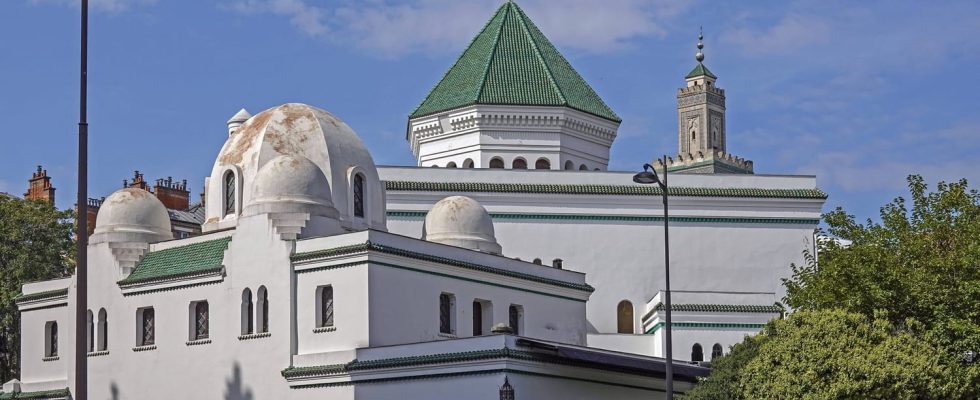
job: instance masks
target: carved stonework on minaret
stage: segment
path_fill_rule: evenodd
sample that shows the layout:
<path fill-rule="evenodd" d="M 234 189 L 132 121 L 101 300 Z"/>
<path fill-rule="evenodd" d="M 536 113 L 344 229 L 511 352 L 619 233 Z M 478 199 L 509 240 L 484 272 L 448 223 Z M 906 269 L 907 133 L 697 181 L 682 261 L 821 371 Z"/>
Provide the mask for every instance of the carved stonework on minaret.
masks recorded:
<path fill-rule="evenodd" d="M 698 50 L 696 57 L 698 64 L 685 78 L 687 86 L 678 90 L 677 96 L 678 108 L 678 154 L 674 159 L 668 159 L 667 167 L 671 172 L 698 173 L 753 173 L 752 162 L 727 154 L 727 136 L 725 118 L 725 91 L 715 85 L 717 77 L 709 71 L 704 64 L 703 43 L 703 35 L 699 35 Z M 662 161 L 658 160 L 654 162 L 657 168 L 664 168 Z"/>

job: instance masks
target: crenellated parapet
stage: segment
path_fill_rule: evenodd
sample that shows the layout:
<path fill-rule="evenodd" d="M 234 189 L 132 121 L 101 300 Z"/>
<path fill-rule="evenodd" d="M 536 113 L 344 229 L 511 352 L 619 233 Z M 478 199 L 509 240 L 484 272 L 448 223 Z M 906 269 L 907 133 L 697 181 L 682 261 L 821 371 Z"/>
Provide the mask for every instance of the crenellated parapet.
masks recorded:
<path fill-rule="evenodd" d="M 753 174 L 753 162 L 726 152 L 720 150 L 706 153 L 700 151 L 694 154 L 689 153 L 685 154 L 680 154 L 673 158 L 668 156 L 666 164 L 660 159 L 654 161 L 652 165 L 655 169 L 662 170 L 665 168 L 670 172 L 697 173 L 738 173 Z"/>

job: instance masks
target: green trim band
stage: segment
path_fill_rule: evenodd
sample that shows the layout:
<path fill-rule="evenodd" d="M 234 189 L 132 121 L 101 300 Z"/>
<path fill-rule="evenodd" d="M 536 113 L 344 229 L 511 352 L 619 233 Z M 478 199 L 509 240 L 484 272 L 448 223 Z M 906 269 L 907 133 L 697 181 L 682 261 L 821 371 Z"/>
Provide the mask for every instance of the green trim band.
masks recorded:
<path fill-rule="evenodd" d="M 390 368 L 408 367 L 501 359 L 527 361 L 596 369 L 613 372 L 645 376 L 662 377 L 662 374 L 656 374 L 646 370 L 622 366 L 617 367 L 599 363 L 571 359 L 551 354 L 512 349 L 506 348 L 473 351 L 393 358 L 365 361 L 353 360 L 349 363 L 306 367 L 290 367 L 281 371 L 282 376 L 287 379 L 299 378 L 322 377 L 345 374 L 357 371 Z M 675 376 L 676 379 L 692 382 L 697 381 L 696 377 Z"/>
<path fill-rule="evenodd" d="M 675 322 L 671 324 L 673 328 L 697 328 L 720 329 L 762 329 L 766 324 L 754 323 L 713 323 L 691 322 Z M 651 328 L 644 333 L 646 334 L 652 334 L 664 326 L 664 321 L 656 324 Z"/>
<path fill-rule="evenodd" d="M 662 190 L 655 185 L 605 185 L 583 184 L 525 184 L 503 183 L 467 182 L 385 181 L 387 191 L 425 191 L 448 192 L 483 192 L 506 193 L 557 194 L 646 196 L 662 196 Z M 771 198 L 817 199 L 824 200 L 829 196 L 819 189 L 775 189 L 753 188 L 713 188 L 671 187 L 667 190 L 670 196 L 697 197 Z"/>
<path fill-rule="evenodd" d="M 67 398 L 70 396 L 70 392 L 68 388 L 60 389 L 43 391 L 27 392 L 18 392 L 4 393 L 0 392 L 0 399 L 6 400 L 9 399 L 52 399 Z"/>
<path fill-rule="evenodd" d="M 497 268 L 443 257 L 439 257 L 391 247 L 368 241 L 364 243 L 328 249 L 299 253 L 290 257 L 292 262 L 302 262 L 319 260 L 341 255 L 347 255 L 372 251 L 426 261 L 440 263 L 477 271 L 516 278 L 540 283 L 583 291 L 591 293 L 595 290 L 591 285 L 571 283 L 553 279 L 545 278 L 523 273 L 505 270 Z"/>
<path fill-rule="evenodd" d="M 232 239 L 231 235 L 219 238 L 150 252 L 143 257 L 129 276 L 117 282 L 121 286 L 127 286 L 185 277 L 212 274 L 221 269 L 225 251 L 227 250 Z"/>
<path fill-rule="evenodd" d="M 772 305 L 742 305 L 720 304 L 672 304 L 672 311 L 679 312 L 702 312 L 731 313 L 782 313 L 786 311 L 779 302 Z M 645 321 L 651 317 L 655 313 L 667 309 L 663 303 L 658 303 L 655 307 L 642 316 L 642 320 Z"/>
<path fill-rule="evenodd" d="M 58 289 L 28 294 L 21 294 L 14 298 L 15 304 L 20 304 L 28 302 L 44 300 L 56 298 L 66 296 L 68 295 L 68 288 L 63 289 Z"/>
<path fill-rule="evenodd" d="M 539 220 L 568 220 L 591 221 L 627 221 L 650 222 L 661 222 L 665 219 L 661 216 L 598 215 L 566 214 L 533 214 L 511 213 L 496 213 L 490 212 L 490 216 L 494 219 Z M 728 223 L 751 224 L 782 224 L 819 225 L 820 219 L 757 218 L 733 217 L 670 217 L 669 222 L 698 223 Z M 428 213 L 424 211 L 387 211 L 386 216 L 392 218 L 424 218 Z"/>

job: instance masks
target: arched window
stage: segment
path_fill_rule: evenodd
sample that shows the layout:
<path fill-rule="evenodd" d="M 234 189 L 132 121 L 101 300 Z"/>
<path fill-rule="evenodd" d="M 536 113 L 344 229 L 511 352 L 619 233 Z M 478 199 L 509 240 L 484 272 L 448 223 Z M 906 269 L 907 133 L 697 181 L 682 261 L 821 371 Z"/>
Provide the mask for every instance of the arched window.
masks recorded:
<path fill-rule="evenodd" d="M 580 171 L 588 171 L 588 167 L 584 164 L 581 164 L 579 168 Z"/>
<path fill-rule="evenodd" d="M 269 331 L 269 317 L 268 313 L 269 309 L 268 295 L 265 286 L 260 286 L 257 292 L 258 302 L 257 312 L 258 330 L 259 333 L 265 333 Z"/>
<path fill-rule="evenodd" d="M 703 351 L 702 347 L 699 343 L 695 343 L 692 347 L 691 360 L 693 362 L 699 362 L 704 361 Z"/>
<path fill-rule="evenodd" d="M 574 164 L 573 162 L 569 160 L 570 161 L 566 161 L 564 165 L 564 170 L 574 170 Z"/>
<path fill-rule="evenodd" d="M 354 176 L 353 188 L 354 212 L 354 216 L 362 218 L 364 217 L 364 175 L 360 173 L 356 173 Z"/>
<path fill-rule="evenodd" d="M 95 344 L 95 323 L 93 313 L 90 309 L 87 312 L 87 352 L 93 352 Z"/>
<path fill-rule="evenodd" d="M 56 321 L 50 321 L 46 323 L 45 357 L 58 357 L 58 325 Z"/>
<path fill-rule="evenodd" d="M 107 311 L 103 308 L 99 310 L 98 321 L 98 351 L 103 351 L 107 350 L 108 341 L 107 334 Z"/>
<path fill-rule="evenodd" d="M 547 158 L 541 158 L 536 161 L 535 165 L 535 169 L 551 169 L 550 162 Z"/>
<path fill-rule="evenodd" d="M 254 307 L 251 290 L 247 288 L 242 292 L 241 313 L 241 334 L 245 335 L 254 333 Z"/>
<path fill-rule="evenodd" d="M 617 332 L 621 334 L 634 334 L 634 315 L 633 306 L 631 302 L 627 300 L 622 300 L 617 307 Z"/>
<path fill-rule="evenodd" d="M 455 303 L 454 295 L 447 293 L 441 293 L 439 297 L 439 332 L 442 334 L 446 334 L 450 335 L 455 333 L 454 325 Z"/>
<path fill-rule="evenodd" d="M 446 166 L 446 168 L 457 168 L 457 166 L 455 162 L 449 162 Z"/>
<path fill-rule="evenodd" d="M 715 343 L 712 348 L 712 360 L 722 356 L 723 354 L 723 349 L 721 344 L 719 343 Z"/>
<path fill-rule="evenodd" d="M 527 169 L 527 161 L 521 158 L 518 158 L 513 160 L 512 165 L 512 169 Z"/>
<path fill-rule="evenodd" d="M 474 168 L 474 161 L 471 159 L 466 159 L 463 163 L 462 167 L 465 168 Z"/>
<path fill-rule="evenodd" d="M 334 293 L 331 285 L 317 287 L 317 307 L 318 312 L 317 319 L 317 327 L 330 327 L 334 326 Z"/>
<path fill-rule="evenodd" d="M 236 194 L 235 187 L 236 181 L 234 173 L 231 171 L 227 171 L 224 176 L 223 180 L 224 192 L 224 215 L 228 215 L 235 214 L 236 210 Z"/>
<path fill-rule="evenodd" d="M 139 326 L 138 333 L 139 331 L 138 345 L 143 346 L 153 345 L 155 342 L 155 316 L 154 310 L 151 306 L 147 308 L 142 308 L 137 310 Z"/>
<path fill-rule="evenodd" d="M 696 139 L 696 131 L 693 131 L 692 129 L 691 134 L 691 139 L 694 140 Z"/>
<path fill-rule="evenodd" d="M 207 301 L 197 301 L 192 303 L 193 316 L 192 323 L 193 323 L 191 340 L 198 340 L 207 339 L 209 336 L 209 307 Z"/>
<path fill-rule="evenodd" d="M 514 335 L 520 335 L 521 333 L 523 314 L 523 307 L 519 305 L 509 305 L 508 314 L 509 325 L 513 331 Z"/>

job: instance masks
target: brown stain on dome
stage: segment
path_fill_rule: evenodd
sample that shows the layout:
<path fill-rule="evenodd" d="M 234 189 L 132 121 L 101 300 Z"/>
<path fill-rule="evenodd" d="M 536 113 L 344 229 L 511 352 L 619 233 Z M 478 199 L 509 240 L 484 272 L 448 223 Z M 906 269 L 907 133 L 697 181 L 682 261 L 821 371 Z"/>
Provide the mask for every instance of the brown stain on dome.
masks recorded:
<path fill-rule="evenodd" d="M 229 151 L 222 155 L 219 160 L 223 164 L 240 164 L 245 152 L 250 149 L 253 141 L 262 131 L 267 124 L 276 109 L 272 109 L 260 113 L 247 120 L 237 131 L 235 134 L 237 136 L 236 140 Z"/>

